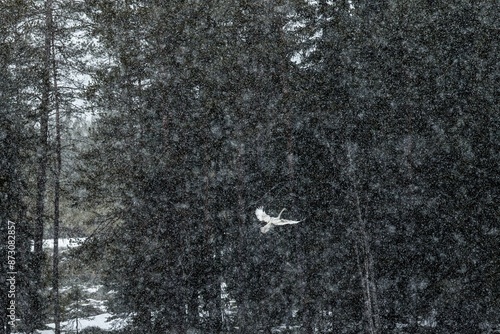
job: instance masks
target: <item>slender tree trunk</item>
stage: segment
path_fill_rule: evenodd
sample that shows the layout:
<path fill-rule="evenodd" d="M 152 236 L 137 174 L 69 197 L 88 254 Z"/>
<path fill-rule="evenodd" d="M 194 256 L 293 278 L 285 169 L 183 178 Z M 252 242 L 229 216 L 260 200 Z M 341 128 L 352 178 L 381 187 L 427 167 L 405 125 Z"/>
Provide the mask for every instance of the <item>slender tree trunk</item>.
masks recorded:
<path fill-rule="evenodd" d="M 289 94 L 290 90 L 287 77 L 285 76 L 289 73 L 287 64 L 283 64 L 282 74 L 281 79 L 282 84 L 283 104 L 283 111 L 282 111 L 285 115 L 285 120 L 288 134 L 286 151 L 287 155 L 286 157 L 288 165 L 288 169 L 289 179 L 292 185 L 294 184 L 295 176 L 295 171 L 294 152 L 295 139 L 293 134 L 294 122 L 293 111 L 289 109 L 289 104 L 288 99 L 290 98 Z M 288 61 L 288 59 L 285 60 Z"/>
<path fill-rule="evenodd" d="M 347 147 L 347 155 L 349 163 L 349 173 L 353 186 L 353 194 L 355 201 L 357 220 L 355 247 L 358 271 L 359 272 L 365 307 L 364 315 L 366 327 L 369 334 L 378 334 L 380 326 L 376 281 L 374 270 L 374 264 L 373 255 L 371 250 L 369 236 L 366 230 L 366 224 L 362 212 L 357 180 L 355 176 L 355 165 L 353 156 L 354 145 L 348 142 Z"/>
<path fill-rule="evenodd" d="M 40 122 L 39 145 L 37 149 L 38 166 L 36 206 L 35 212 L 36 220 L 34 230 L 34 264 L 33 262 L 35 296 L 33 296 L 33 300 L 28 331 L 33 332 L 42 322 L 42 302 L 41 298 L 42 282 L 42 268 L 44 260 L 43 248 L 44 226 L 45 197 L 47 182 L 48 144 L 48 130 L 50 103 L 51 79 L 50 74 L 51 62 L 51 37 L 50 33 L 52 24 L 51 11 L 51 0 L 45 1 L 45 28 L 44 51 L 42 71 L 42 81 L 41 102 L 39 110 L 40 114 L 39 118 Z"/>
<path fill-rule="evenodd" d="M 140 328 L 143 333 L 147 333 L 148 334 L 152 333 L 152 329 L 151 314 L 150 310 L 144 305 L 139 305 L 138 309 L 137 310 L 137 317 L 136 319 L 137 323 L 137 327 Z M 183 319 L 178 319 L 180 323 L 184 323 Z M 177 314 L 182 315 L 182 311 Z M 181 327 L 183 326 L 178 326 Z"/>
<path fill-rule="evenodd" d="M 210 208 L 212 204 L 210 197 L 211 170 L 210 161 L 210 156 L 206 155 L 203 162 L 205 179 L 204 202 L 205 237 L 204 238 L 205 248 L 207 251 L 207 260 L 211 265 L 212 275 L 205 288 L 206 290 L 208 309 L 210 319 L 209 322 L 209 329 L 211 332 L 218 333 L 222 331 L 222 316 L 221 285 L 221 263 L 220 252 L 221 246 L 219 240 L 220 237 L 217 232 L 216 222 L 211 215 Z"/>
<path fill-rule="evenodd" d="M 56 143 L 56 160 L 55 173 L 54 196 L 54 217 L 53 236 L 54 240 L 53 255 L 53 265 L 52 282 L 53 302 L 54 312 L 55 334 L 60 334 L 60 313 L 59 290 L 59 251 L 58 246 L 60 218 L 60 189 L 61 167 L 62 163 L 61 154 L 61 130 L 60 117 L 59 96 L 57 80 L 57 65 L 55 57 L 54 30 L 52 19 L 52 9 L 49 7 L 46 14 L 49 15 L 51 24 L 48 33 L 51 38 L 52 53 L 51 54 L 52 65 L 53 87 L 54 99 L 56 135 L 55 139 Z"/>
<path fill-rule="evenodd" d="M 199 293 L 197 289 L 193 288 L 188 296 L 187 305 L 187 313 L 188 311 L 187 320 L 188 326 L 192 328 L 198 328 L 199 324 L 199 302 L 198 304 Z"/>
<path fill-rule="evenodd" d="M 240 142 L 240 145 L 233 161 L 233 165 L 238 174 L 238 187 L 237 191 L 238 203 L 238 217 L 239 222 L 238 231 L 238 250 L 240 257 L 236 260 L 243 261 L 248 261 L 246 253 L 249 247 L 247 238 L 245 236 L 247 221 L 246 211 L 245 188 L 245 168 L 244 164 L 245 148 Z M 241 300 L 238 300 L 237 323 L 239 328 L 237 332 L 243 334 L 249 332 L 249 313 L 252 308 L 248 306 L 251 304 L 248 293 L 242 293 Z M 239 131 L 237 138 L 243 138 L 242 133 Z"/>

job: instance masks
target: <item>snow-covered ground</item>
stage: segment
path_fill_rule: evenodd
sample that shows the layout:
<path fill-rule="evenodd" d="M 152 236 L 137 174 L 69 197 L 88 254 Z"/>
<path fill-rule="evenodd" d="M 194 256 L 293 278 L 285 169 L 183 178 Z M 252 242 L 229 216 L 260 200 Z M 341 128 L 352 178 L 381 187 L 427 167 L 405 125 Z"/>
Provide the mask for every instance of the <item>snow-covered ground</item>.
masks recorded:
<path fill-rule="evenodd" d="M 80 245 L 84 242 L 86 238 L 61 238 L 63 239 L 59 239 L 58 244 L 59 249 L 62 250 L 76 247 Z M 54 240 L 52 239 L 44 239 L 43 246 L 44 249 L 53 249 L 54 245 Z"/>
<path fill-rule="evenodd" d="M 84 242 L 86 238 L 60 238 L 58 242 L 58 247 L 60 251 L 76 247 L 80 245 Z M 53 249 L 54 245 L 54 240 L 52 239 L 44 239 L 43 244 L 43 249 Z M 34 249 L 34 243 L 35 242 L 31 241 L 31 251 L 35 250 Z"/>
<path fill-rule="evenodd" d="M 77 329 L 80 331 L 86 328 L 93 327 L 99 328 L 106 331 L 116 330 L 124 328 L 127 324 L 128 319 L 124 319 L 115 317 L 107 311 L 106 304 L 106 300 L 102 299 L 98 299 L 99 293 L 103 285 L 85 286 L 80 284 L 79 289 L 87 296 L 80 301 L 79 307 L 91 306 L 96 314 L 79 318 L 74 318 L 61 322 L 61 333 L 75 333 Z M 38 330 L 37 334 L 54 334 L 54 323 L 49 323 L 45 326 L 52 329 Z M 67 291 L 72 288 L 65 287 L 60 290 L 63 291 Z M 22 333 L 14 333 L 17 334 L 24 334 Z"/>
<path fill-rule="evenodd" d="M 80 331 L 86 328 L 92 327 L 96 327 L 105 330 L 116 330 L 121 329 L 125 327 L 128 321 L 121 319 L 112 319 L 112 315 L 109 313 L 103 313 L 94 316 L 82 318 L 77 320 L 76 319 L 72 319 L 68 321 L 61 322 L 61 333 L 74 333 L 77 329 Z M 36 332 L 39 334 L 54 334 L 54 323 L 50 323 L 46 326 L 53 329 L 39 330 Z M 14 333 L 17 334 L 23 334 L 21 333 Z"/>
<path fill-rule="evenodd" d="M 61 327 L 62 333 L 74 333 L 76 330 L 80 331 L 86 328 L 95 327 L 105 330 L 113 330 L 120 329 L 126 326 L 127 321 L 122 319 L 117 319 L 111 314 L 107 312 L 104 300 L 94 298 L 102 287 L 102 285 L 87 286 L 80 283 L 80 289 L 87 297 L 80 302 L 80 307 L 92 306 L 98 314 L 86 317 L 75 319 L 71 319 L 67 321 L 61 322 Z M 61 252 L 73 248 L 80 246 L 84 242 L 86 238 L 62 238 L 58 240 L 58 247 Z M 44 239 L 43 244 L 43 249 L 50 252 L 54 246 L 54 239 Z M 50 323 L 45 326 L 53 329 L 38 330 L 38 334 L 54 334 L 54 323 Z M 67 292 L 73 287 L 65 286 L 60 289 L 61 294 Z M 32 243 L 31 248 L 33 252 L 34 247 L 33 240 Z"/>
<path fill-rule="evenodd" d="M 108 319 L 113 316 L 108 313 L 104 313 L 98 315 L 86 318 L 78 319 L 78 330 L 82 330 L 89 327 L 97 327 L 104 330 L 110 330 L 123 328 L 125 324 L 123 324 L 121 319 L 114 320 Z M 75 331 L 77 328 L 77 324 L 75 319 L 60 323 L 63 334 L 66 331 Z M 41 334 L 53 334 L 54 330 L 50 329 L 49 330 L 45 330 L 37 331 Z M 46 326 L 54 329 L 55 324 L 51 323 Z"/>

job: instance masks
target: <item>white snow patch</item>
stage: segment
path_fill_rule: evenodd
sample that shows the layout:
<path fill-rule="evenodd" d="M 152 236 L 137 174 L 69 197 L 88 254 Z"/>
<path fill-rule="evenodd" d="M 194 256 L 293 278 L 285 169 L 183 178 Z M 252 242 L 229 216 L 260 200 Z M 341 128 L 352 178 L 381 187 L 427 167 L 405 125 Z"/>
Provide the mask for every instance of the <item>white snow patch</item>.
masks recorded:
<path fill-rule="evenodd" d="M 77 247 L 79 246 L 84 242 L 86 238 L 65 238 L 63 239 L 59 239 L 58 244 L 59 249 L 67 249 Z M 53 249 L 54 245 L 54 240 L 52 239 L 45 239 L 43 245 L 44 248 Z"/>
<path fill-rule="evenodd" d="M 95 293 L 101 289 L 102 287 L 102 285 L 97 285 L 95 286 L 82 288 L 84 289 L 82 290 L 88 293 Z"/>
<path fill-rule="evenodd" d="M 78 320 L 78 329 L 82 330 L 88 327 L 97 327 L 101 329 L 106 330 L 120 329 L 124 327 L 122 319 L 108 320 L 112 315 L 108 313 L 104 313 L 92 317 L 84 318 Z M 76 330 L 76 322 L 73 318 L 73 320 L 62 322 L 61 323 L 62 334 L 63 333 L 68 330 L 72 331 Z M 51 330 L 43 330 L 37 332 L 40 334 L 54 334 L 54 330 L 50 329 Z M 46 326 L 53 328 L 55 327 L 54 323 L 51 323 Z"/>
<path fill-rule="evenodd" d="M 60 238 L 62 239 L 58 239 L 58 246 L 59 250 L 64 250 L 77 247 L 81 245 L 85 240 L 87 238 Z M 43 242 L 43 249 L 53 249 L 54 247 L 54 240 L 52 239 L 44 239 Z M 35 241 L 31 240 L 31 251 L 34 251 L 34 242 Z"/>

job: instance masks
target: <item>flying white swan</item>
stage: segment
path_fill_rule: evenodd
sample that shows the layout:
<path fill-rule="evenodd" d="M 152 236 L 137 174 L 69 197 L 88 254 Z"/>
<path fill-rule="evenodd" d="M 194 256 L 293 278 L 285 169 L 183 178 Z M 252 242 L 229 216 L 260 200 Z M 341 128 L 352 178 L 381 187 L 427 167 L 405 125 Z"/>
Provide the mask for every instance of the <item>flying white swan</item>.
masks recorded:
<path fill-rule="evenodd" d="M 274 225 L 279 225 L 296 224 L 300 222 L 301 221 L 289 220 L 280 218 L 281 215 L 285 209 L 282 210 L 278 216 L 279 217 L 272 217 L 265 213 L 263 209 L 263 207 L 260 207 L 256 209 L 255 213 L 258 220 L 261 221 L 268 223 L 260 229 L 262 233 L 267 233 L 273 226 Z"/>

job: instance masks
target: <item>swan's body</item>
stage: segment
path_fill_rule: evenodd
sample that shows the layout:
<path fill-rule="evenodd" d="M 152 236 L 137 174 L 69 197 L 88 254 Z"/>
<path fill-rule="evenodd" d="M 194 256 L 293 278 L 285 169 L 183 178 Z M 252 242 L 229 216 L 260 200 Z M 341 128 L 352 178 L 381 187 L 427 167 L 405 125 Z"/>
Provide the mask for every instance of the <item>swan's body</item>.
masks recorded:
<path fill-rule="evenodd" d="M 283 219 L 282 220 L 281 215 L 285 209 L 282 210 L 278 216 L 279 217 L 272 217 L 267 214 L 264 212 L 263 207 L 260 207 L 256 209 L 255 213 L 259 221 L 262 221 L 268 223 L 264 226 L 260 228 L 262 233 L 266 233 L 275 225 L 281 225 L 296 224 L 300 222 L 300 221 L 291 220 Z"/>

